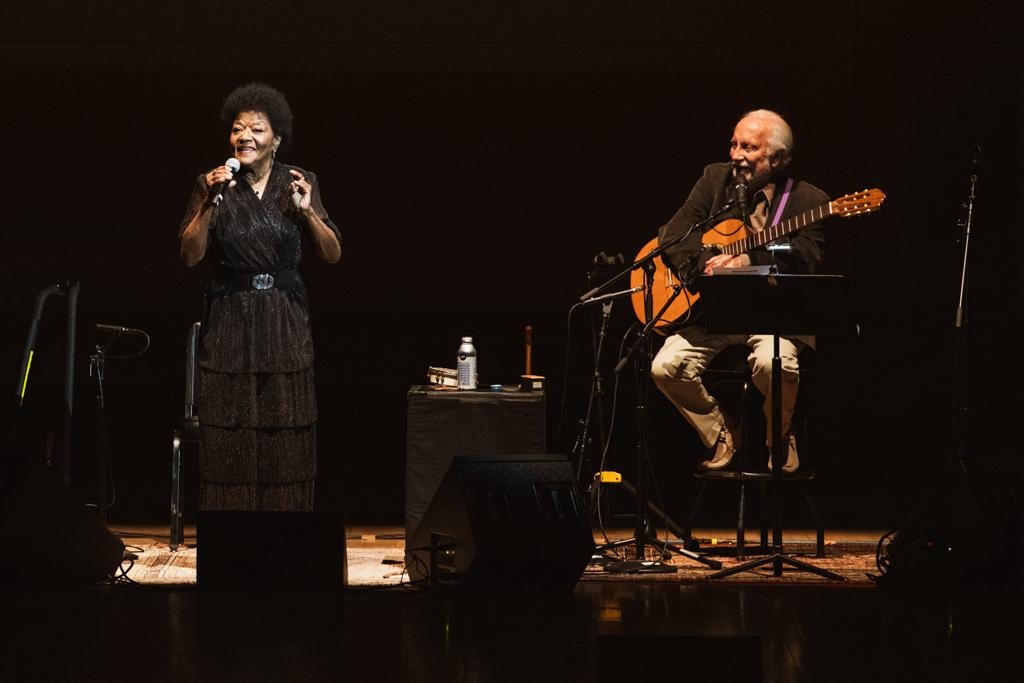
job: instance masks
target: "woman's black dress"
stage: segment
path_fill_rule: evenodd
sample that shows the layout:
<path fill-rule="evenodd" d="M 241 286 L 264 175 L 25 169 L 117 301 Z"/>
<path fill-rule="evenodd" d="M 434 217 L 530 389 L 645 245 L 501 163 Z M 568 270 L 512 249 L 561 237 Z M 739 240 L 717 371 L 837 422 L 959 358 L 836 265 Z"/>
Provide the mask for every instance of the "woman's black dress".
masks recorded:
<path fill-rule="evenodd" d="M 304 221 L 292 204 L 289 192 L 290 168 L 300 171 L 312 187 L 312 208 L 341 239 L 338 229 L 329 218 L 321 201 L 315 174 L 275 162 L 261 200 L 243 178 L 224 192 L 224 200 L 213 210 L 206 258 L 214 263 L 215 273 L 205 292 L 199 346 L 198 412 L 200 424 L 200 483 L 199 506 L 202 510 L 312 510 L 316 462 L 316 404 L 313 374 L 314 355 L 306 292 L 297 270 L 301 257 Z M 199 210 L 208 193 L 200 175 L 178 236 Z"/>

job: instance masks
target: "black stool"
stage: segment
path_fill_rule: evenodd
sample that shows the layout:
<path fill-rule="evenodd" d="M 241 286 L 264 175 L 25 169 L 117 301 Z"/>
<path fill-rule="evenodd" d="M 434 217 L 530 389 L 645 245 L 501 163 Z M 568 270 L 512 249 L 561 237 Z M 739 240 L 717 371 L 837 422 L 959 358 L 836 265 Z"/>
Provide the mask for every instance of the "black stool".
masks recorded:
<path fill-rule="evenodd" d="M 767 448 L 764 444 L 766 431 L 763 410 L 764 397 L 753 387 L 748 361 L 749 347 L 736 345 L 723 350 L 709 365 L 702 377 L 705 387 L 718 399 L 725 411 L 738 416 L 739 447 L 729 468 L 724 470 L 698 470 L 693 475 L 701 482 L 683 529 L 683 540 L 687 549 L 698 550 L 698 544 L 692 537 L 693 524 L 709 482 L 714 481 L 731 482 L 739 486 L 736 546 L 736 558 L 746 558 L 745 529 L 747 485 L 757 483 L 759 501 L 760 543 L 758 551 L 767 552 L 769 548 L 768 529 L 770 517 L 768 487 L 772 475 L 766 468 Z M 802 465 L 794 474 L 783 474 L 782 482 L 798 482 L 816 528 L 816 557 L 824 557 L 824 524 L 810 493 L 809 484 L 816 476 L 807 463 L 812 450 L 807 427 L 807 409 L 812 393 L 814 350 L 808 347 L 799 354 L 800 382 L 793 422 Z"/>

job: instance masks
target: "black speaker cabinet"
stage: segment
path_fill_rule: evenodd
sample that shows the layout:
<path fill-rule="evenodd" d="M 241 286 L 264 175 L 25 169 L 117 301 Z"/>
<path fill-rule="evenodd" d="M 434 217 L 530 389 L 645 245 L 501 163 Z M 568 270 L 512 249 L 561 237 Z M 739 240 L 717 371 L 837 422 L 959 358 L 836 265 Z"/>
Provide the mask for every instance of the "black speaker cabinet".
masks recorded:
<path fill-rule="evenodd" d="M 311 512 L 271 512 L 199 511 L 197 526 L 197 587 L 202 590 L 270 590 L 331 593 L 341 591 L 346 579 L 345 550 L 345 528 L 339 516 L 331 513 Z"/>
<path fill-rule="evenodd" d="M 428 385 L 412 387 L 407 396 L 407 428 L 405 518 L 406 540 L 408 544 L 419 525 L 421 519 L 456 455 L 542 454 L 546 452 L 544 393 L 505 391 L 498 392 L 444 390 Z"/>
<path fill-rule="evenodd" d="M 576 485 L 574 467 L 564 455 L 478 456 L 455 456 L 407 548 L 406 567 L 412 581 L 425 580 L 436 586 L 506 588 L 528 587 L 547 588 L 570 588 L 577 582 L 595 550 L 584 503 Z"/>

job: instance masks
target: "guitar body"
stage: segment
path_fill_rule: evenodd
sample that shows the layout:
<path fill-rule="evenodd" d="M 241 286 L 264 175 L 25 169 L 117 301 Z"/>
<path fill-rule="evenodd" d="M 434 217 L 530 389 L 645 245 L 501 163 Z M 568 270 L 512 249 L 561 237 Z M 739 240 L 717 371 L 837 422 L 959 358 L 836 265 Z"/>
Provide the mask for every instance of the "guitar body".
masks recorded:
<path fill-rule="evenodd" d="M 734 256 L 744 253 L 832 216 L 848 218 L 878 211 L 885 199 L 885 193 L 875 187 L 846 195 L 798 214 L 758 232 L 750 233 L 739 219 L 729 219 L 721 222 L 702 236 L 702 245 L 718 247 L 719 252 Z M 652 302 L 651 317 L 658 314 L 680 285 L 679 279 L 661 258 L 656 258 L 650 291 Z M 680 294 L 660 316 L 652 328 L 660 334 L 666 335 L 671 327 L 679 321 L 699 298 L 697 294 L 683 288 Z M 644 301 L 646 292 L 642 290 L 632 294 L 631 299 L 636 316 L 645 325 L 648 321 Z M 633 288 L 646 286 L 643 270 L 632 270 L 630 281 Z M 654 238 L 641 249 L 636 259 L 637 262 L 658 247 L 658 239 Z"/>
<path fill-rule="evenodd" d="M 651 286 L 652 304 L 652 316 L 657 314 L 672 296 L 680 282 L 675 273 L 661 258 L 657 258 Z M 685 288 L 656 322 L 653 329 L 660 334 L 666 335 L 671 327 L 682 318 L 699 298 L 699 294 Z M 718 224 L 702 236 L 702 243 L 707 246 L 713 245 L 724 246 L 745 239 L 749 233 L 739 219 L 728 219 Z M 636 316 L 645 325 L 649 318 L 645 313 L 645 291 L 632 293 L 631 300 Z M 658 247 L 658 238 L 656 237 L 643 246 L 634 260 L 640 260 Z M 640 268 L 631 272 L 630 285 L 634 288 L 644 285 L 644 273 Z"/>

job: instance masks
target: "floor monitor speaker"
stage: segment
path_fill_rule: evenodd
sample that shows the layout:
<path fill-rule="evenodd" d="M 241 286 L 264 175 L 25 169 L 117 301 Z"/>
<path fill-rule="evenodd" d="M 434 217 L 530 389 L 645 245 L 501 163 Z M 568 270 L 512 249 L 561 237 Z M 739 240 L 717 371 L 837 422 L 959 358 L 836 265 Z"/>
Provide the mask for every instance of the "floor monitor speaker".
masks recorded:
<path fill-rule="evenodd" d="M 437 586 L 503 588 L 570 588 L 577 582 L 594 552 L 594 543 L 585 509 L 576 484 L 574 468 L 565 455 L 455 456 L 407 548 L 406 565 L 411 580 Z"/>

